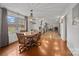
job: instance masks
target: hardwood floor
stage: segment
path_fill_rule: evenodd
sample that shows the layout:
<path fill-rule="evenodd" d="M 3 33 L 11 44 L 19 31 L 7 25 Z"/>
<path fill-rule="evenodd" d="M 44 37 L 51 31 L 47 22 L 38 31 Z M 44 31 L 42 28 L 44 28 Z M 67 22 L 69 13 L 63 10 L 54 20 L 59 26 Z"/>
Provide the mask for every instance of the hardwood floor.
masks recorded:
<path fill-rule="evenodd" d="M 41 44 L 41 46 L 32 48 L 32 49 L 28 51 L 24 51 L 23 53 L 19 54 L 18 47 L 18 42 L 15 43 L 6 47 L 2 48 L 0 48 L 0 55 L 3 56 L 71 56 L 72 54 L 68 48 L 65 41 L 62 40 L 58 34 L 59 33 L 53 32 L 48 32 L 42 35 L 40 40 Z"/>

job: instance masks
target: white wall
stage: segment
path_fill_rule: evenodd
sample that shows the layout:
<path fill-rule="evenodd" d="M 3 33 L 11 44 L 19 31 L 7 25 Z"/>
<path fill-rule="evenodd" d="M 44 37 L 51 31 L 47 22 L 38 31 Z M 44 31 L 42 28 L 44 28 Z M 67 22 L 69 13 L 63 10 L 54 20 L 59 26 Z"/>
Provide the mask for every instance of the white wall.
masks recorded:
<path fill-rule="evenodd" d="M 65 37 L 65 29 L 66 31 L 65 24 L 65 19 L 66 21 L 65 17 L 65 15 L 62 20 L 64 21 L 61 23 L 60 24 L 60 33 L 62 40 L 63 40 L 67 39 Z"/>
<path fill-rule="evenodd" d="M 71 51 L 73 55 L 79 55 L 79 25 L 72 25 L 72 8 L 77 4 L 73 4 L 73 6 L 72 4 L 70 8 L 69 6 L 69 8 L 64 15 L 66 14 L 67 16 L 67 45 L 68 47 Z M 63 24 L 62 28 L 64 26 Z M 64 35 L 63 33 L 62 37 Z M 64 32 L 63 29 L 62 31 Z"/>
<path fill-rule="evenodd" d="M 72 11 L 70 11 L 70 12 L 67 16 L 67 36 L 68 44 L 72 51 L 74 55 L 79 55 L 79 25 L 72 25 Z"/>
<path fill-rule="evenodd" d="M 63 23 L 61 23 L 60 26 L 60 34 L 63 41 L 64 39 L 64 32 Z"/>

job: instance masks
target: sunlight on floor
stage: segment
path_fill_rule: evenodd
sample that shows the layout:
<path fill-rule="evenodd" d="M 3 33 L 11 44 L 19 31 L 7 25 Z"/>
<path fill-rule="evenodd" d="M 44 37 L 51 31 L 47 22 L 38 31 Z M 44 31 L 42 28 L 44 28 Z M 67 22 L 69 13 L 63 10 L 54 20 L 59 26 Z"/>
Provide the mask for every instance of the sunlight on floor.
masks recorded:
<path fill-rule="evenodd" d="M 41 47 L 39 48 L 41 52 L 45 55 L 47 54 L 45 50 Z"/>

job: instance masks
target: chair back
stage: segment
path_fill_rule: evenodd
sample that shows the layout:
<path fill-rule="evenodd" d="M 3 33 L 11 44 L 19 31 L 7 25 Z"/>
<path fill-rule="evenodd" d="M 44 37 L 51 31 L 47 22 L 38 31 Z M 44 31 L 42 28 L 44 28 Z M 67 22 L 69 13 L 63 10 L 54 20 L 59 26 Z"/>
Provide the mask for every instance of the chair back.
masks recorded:
<path fill-rule="evenodd" d="M 37 40 L 40 40 L 41 36 L 41 31 L 40 33 L 39 31 Z"/>
<path fill-rule="evenodd" d="M 25 44 L 25 39 L 24 34 L 18 33 L 16 33 L 18 40 L 19 44 Z"/>
<path fill-rule="evenodd" d="M 34 40 L 36 41 L 40 40 L 41 34 L 42 33 L 39 33 L 34 36 Z"/>

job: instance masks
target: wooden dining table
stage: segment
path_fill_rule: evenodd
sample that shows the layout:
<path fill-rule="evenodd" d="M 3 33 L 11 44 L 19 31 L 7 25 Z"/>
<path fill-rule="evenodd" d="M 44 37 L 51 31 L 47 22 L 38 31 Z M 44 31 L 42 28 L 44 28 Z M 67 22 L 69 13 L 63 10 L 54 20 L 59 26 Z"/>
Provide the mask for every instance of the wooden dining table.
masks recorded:
<path fill-rule="evenodd" d="M 22 35 L 23 33 L 26 39 L 25 41 L 29 41 L 29 42 L 33 41 L 36 35 L 40 33 L 38 32 L 21 32 Z"/>
<path fill-rule="evenodd" d="M 24 36 L 28 37 L 32 37 L 39 33 L 40 32 L 33 32 L 29 31 L 31 32 L 20 32 L 20 34 L 24 34 Z"/>
<path fill-rule="evenodd" d="M 37 34 L 39 33 L 37 32 L 23 32 L 26 37 L 32 37 L 36 35 Z"/>

